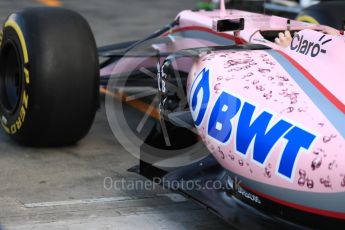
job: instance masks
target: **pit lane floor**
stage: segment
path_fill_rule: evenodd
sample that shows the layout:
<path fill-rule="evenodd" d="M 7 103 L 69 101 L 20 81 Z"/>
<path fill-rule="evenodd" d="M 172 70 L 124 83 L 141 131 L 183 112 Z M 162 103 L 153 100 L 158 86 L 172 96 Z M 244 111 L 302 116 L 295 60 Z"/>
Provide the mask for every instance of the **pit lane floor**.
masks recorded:
<path fill-rule="evenodd" d="M 48 229 L 52 230 L 69 229 L 207 229 L 230 229 L 227 225 L 220 219 L 194 203 L 159 187 L 151 191 L 145 190 L 133 190 L 104 187 L 104 179 L 109 177 L 115 180 L 146 181 L 141 177 L 126 170 L 139 162 L 123 149 L 113 136 L 108 125 L 103 104 L 89 135 L 76 146 L 66 148 L 44 149 L 27 148 L 16 145 L 4 134 L 0 132 L 0 223 L 3 229 Z M 39 0 L 35 1 L 21 0 L 0 0 L 0 20 L 3 21 L 9 13 L 28 6 L 38 6 L 46 4 L 59 5 L 76 10 L 86 17 L 90 23 L 99 46 L 107 44 L 140 38 L 152 32 L 172 20 L 178 11 L 187 8 L 194 8 L 195 0 L 178 0 L 172 1 L 164 0 L 128 0 L 124 1 L 116 0 Z"/>

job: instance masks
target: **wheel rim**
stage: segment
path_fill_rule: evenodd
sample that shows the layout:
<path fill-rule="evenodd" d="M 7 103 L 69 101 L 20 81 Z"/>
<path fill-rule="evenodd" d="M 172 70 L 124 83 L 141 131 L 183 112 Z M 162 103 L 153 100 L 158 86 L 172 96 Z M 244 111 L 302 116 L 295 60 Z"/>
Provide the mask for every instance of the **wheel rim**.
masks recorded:
<path fill-rule="evenodd" d="M 6 111 L 10 114 L 16 112 L 18 107 L 21 100 L 22 88 L 23 88 L 22 83 L 22 71 L 20 57 L 17 47 L 13 41 L 7 41 L 2 50 L 1 57 L 0 85 L 1 99 L 1 104 Z"/>

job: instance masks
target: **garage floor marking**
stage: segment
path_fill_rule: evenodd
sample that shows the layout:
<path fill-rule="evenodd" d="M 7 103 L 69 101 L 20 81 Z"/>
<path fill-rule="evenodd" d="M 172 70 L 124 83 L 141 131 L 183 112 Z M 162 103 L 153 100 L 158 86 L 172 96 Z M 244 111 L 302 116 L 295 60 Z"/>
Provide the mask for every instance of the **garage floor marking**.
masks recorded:
<path fill-rule="evenodd" d="M 144 196 L 132 197 L 128 196 L 118 197 L 113 197 L 95 198 L 87 199 L 62 201 L 48 202 L 28 203 L 24 204 L 25 209 L 26 208 L 35 208 L 52 207 L 61 206 L 82 205 L 99 204 L 117 202 L 134 200 L 151 199 L 156 199 L 161 197 L 165 197 L 171 200 L 171 201 L 175 203 L 180 203 L 188 201 L 185 197 L 179 194 L 173 193 L 167 193 L 165 194 L 158 194 L 151 196 Z"/>
<path fill-rule="evenodd" d="M 128 197 L 110 197 L 108 198 L 96 198 L 92 199 L 72 200 L 62 201 L 50 202 L 46 202 L 32 203 L 24 204 L 24 207 L 29 208 L 48 207 L 59 206 L 76 205 L 91 204 L 108 203 L 118 201 L 122 201 L 131 200 L 134 198 Z"/>

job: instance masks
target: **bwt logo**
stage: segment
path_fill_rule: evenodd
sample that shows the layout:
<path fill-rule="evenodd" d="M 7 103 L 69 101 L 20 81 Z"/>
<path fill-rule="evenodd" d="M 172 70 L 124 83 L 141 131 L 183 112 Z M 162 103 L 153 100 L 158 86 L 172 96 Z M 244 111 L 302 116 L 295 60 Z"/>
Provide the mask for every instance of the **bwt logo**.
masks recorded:
<path fill-rule="evenodd" d="M 325 54 L 327 51 L 321 47 L 327 43 L 332 41 L 332 39 L 329 39 L 325 41 L 323 41 L 326 35 L 321 36 L 317 43 L 311 42 L 305 39 L 303 35 L 301 36 L 298 34 L 296 34 L 293 39 L 290 46 L 290 49 L 297 52 L 305 55 L 309 55 L 312 57 L 316 57 L 321 53 Z"/>
<path fill-rule="evenodd" d="M 250 150 L 252 154 L 252 160 L 260 165 L 265 165 L 270 153 L 274 150 L 274 146 L 279 142 L 284 141 L 285 145 L 280 154 L 280 160 L 277 173 L 290 181 L 293 177 L 293 173 L 297 160 L 299 152 L 303 149 L 308 150 L 317 136 L 282 119 L 274 122 L 274 115 L 266 111 L 260 112 L 255 105 L 223 91 L 218 97 L 213 107 L 209 107 L 211 113 L 208 121 L 207 136 L 217 141 L 220 145 L 229 144 L 231 137 L 235 138 L 235 148 L 238 154 L 246 156 Z M 196 125 L 200 125 L 205 116 L 210 98 L 209 83 L 209 70 L 204 69 L 197 77 L 192 87 L 190 98 L 192 114 Z M 232 132 L 236 129 L 236 133 Z"/>
<path fill-rule="evenodd" d="M 208 71 L 205 67 L 199 74 L 194 81 L 190 92 L 190 100 L 189 102 L 192 115 L 196 126 L 199 127 L 202 122 L 205 115 L 210 98 L 209 75 L 209 69 Z"/>

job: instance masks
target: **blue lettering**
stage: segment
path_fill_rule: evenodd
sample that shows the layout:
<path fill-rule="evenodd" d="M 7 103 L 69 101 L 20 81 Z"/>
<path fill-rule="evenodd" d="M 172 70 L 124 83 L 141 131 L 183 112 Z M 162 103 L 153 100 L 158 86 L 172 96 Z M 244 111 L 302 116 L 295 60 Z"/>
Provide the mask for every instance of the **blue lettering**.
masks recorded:
<path fill-rule="evenodd" d="M 210 97 L 209 82 L 209 70 L 206 70 L 206 68 L 201 71 L 196 79 L 200 78 L 201 76 L 201 79 L 199 83 L 196 87 L 194 92 L 191 96 L 191 106 L 193 118 L 196 126 L 198 126 L 201 124 L 206 112 Z M 192 88 L 193 90 L 193 85 Z"/>
<path fill-rule="evenodd" d="M 231 135 L 232 129 L 231 120 L 238 112 L 241 106 L 241 101 L 237 98 L 225 92 L 223 92 L 219 97 L 211 113 L 208 129 L 208 134 L 212 137 L 221 142 L 224 143 L 228 141 Z"/>
<path fill-rule="evenodd" d="M 251 120 L 255 111 L 255 107 L 245 102 L 239 119 L 236 140 L 236 146 L 238 151 L 245 155 L 247 153 L 250 143 L 255 139 L 253 153 L 253 159 L 258 162 L 262 164 L 264 163 L 269 153 L 274 145 L 282 136 L 292 125 L 284 120 L 281 120 L 277 123 L 269 130 L 266 130 L 273 116 L 270 113 L 266 112 L 261 113 L 259 117 L 251 124 Z"/>
<path fill-rule="evenodd" d="M 264 111 L 255 118 L 253 118 L 256 108 L 255 106 L 245 101 L 240 112 L 242 101 L 228 93 L 222 92 L 218 98 L 212 110 L 209 118 L 207 131 L 209 136 L 222 143 L 229 142 L 233 129 L 232 119 L 238 114 L 240 114 L 237 122 L 236 145 L 236 149 L 239 153 L 246 155 L 250 146 L 253 142 L 253 151 L 252 149 L 253 160 L 261 164 L 264 164 L 275 144 L 284 137 L 288 141 L 281 156 L 279 164 L 278 173 L 288 178 L 292 178 L 293 169 L 299 152 L 301 148 L 308 149 L 316 136 L 302 129 L 297 127 L 282 119 L 272 124 L 273 115 L 271 113 Z M 210 100 L 209 71 L 205 67 L 197 77 L 192 86 L 190 94 L 190 106 L 194 121 L 196 126 L 200 126 L 206 114 L 209 101 Z M 193 85 L 198 81 L 197 85 Z"/>
<path fill-rule="evenodd" d="M 309 149 L 310 146 L 313 141 L 316 137 L 316 136 L 305 131 L 297 127 L 292 128 L 289 132 L 283 137 L 288 140 L 288 142 L 283 153 L 281 158 L 279 167 L 278 172 L 283 175 L 289 178 L 293 177 L 292 176 L 292 171 L 298 154 L 300 150 L 300 148 Z"/>

